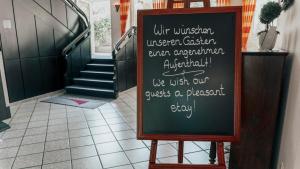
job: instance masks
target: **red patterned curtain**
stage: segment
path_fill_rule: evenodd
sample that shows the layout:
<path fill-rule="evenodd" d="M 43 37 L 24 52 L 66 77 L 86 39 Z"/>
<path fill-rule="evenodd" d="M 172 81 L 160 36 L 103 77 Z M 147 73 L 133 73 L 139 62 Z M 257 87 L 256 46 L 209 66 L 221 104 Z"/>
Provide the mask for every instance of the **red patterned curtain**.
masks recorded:
<path fill-rule="evenodd" d="M 152 0 L 152 3 L 153 9 L 165 9 L 167 6 L 167 0 Z"/>
<path fill-rule="evenodd" d="M 231 0 L 217 0 L 217 6 L 230 6 Z"/>
<path fill-rule="evenodd" d="M 243 0 L 243 13 L 242 20 L 243 18 L 242 25 L 242 48 L 245 50 L 247 47 L 247 43 L 249 34 L 251 29 L 253 17 L 254 15 L 256 4 L 256 0 Z"/>
<path fill-rule="evenodd" d="M 120 14 L 121 30 L 121 35 L 123 35 L 125 33 L 126 29 L 126 24 L 128 16 L 129 9 L 130 5 L 130 0 L 120 0 Z"/>

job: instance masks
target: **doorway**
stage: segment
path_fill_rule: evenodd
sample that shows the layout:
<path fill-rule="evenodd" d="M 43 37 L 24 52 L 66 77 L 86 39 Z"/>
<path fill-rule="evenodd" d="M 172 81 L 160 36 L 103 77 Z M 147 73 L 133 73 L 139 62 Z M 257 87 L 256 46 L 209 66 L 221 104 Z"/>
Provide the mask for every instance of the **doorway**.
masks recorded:
<path fill-rule="evenodd" d="M 111 21 L 111 13 L 110 0 L 77 0 L 76 2 L 79 7 L 85 12 L 90 21 L 91 27 L 91 44 L 92 58 L 97 59 L 111 59 L 112 57 L 112 52 L 113 46 L 112 48 Z"/>

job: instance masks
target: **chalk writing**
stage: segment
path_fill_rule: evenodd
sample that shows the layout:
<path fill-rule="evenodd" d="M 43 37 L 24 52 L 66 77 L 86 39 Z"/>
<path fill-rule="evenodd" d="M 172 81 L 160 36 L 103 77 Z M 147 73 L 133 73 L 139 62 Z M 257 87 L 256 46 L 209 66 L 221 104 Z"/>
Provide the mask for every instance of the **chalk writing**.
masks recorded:
<path fill-rule="evenodd" d="M 152 88 L 144 90 L 145 100 L 149 102 L 157 100 L 158 101 L 165 99 L 171 99 L 172 101 L 168 102 L 170 111 L 173 113 L 182 113 L 186 119 L 191 119 L 197 108 L 197 98 L 225 97 L 228 91 L 221 80 L 218 85 L 209 86 L 217 77 L 211 75 L 215 64 L 217 63 L 216 58 L 221 57 L 226 54 L 224 47 L 218 43 L 216 31 L 212 28 L 206 26 L 196 25 L 185 25 L 183 24 L 172 27 L 162 24 L 154 24 L 152 28 L 153 32 L 150 32 L 152 38 L 145 39 L 146 56 L 153 60 L 158 59 L 160 60 L 159 64 L 153 66 L 153 68 L 161 70 L 161 73 L 152 78 Z"/>

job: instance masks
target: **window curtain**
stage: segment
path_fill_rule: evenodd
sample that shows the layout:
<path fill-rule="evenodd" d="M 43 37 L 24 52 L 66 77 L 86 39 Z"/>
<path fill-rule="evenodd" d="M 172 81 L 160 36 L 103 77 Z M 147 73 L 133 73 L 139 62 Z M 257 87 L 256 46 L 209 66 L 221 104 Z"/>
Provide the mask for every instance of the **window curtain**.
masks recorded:
<path fill-rule="evenodd" d="M 120 14 L 121 34 L 122 36 L 125 33 L 126 29 L 126 24 L 128 17 L 129 8 L 130 4 L 130 0 L 120 0 Z"/>
<path fill-rule="evenodd" d="M 165 9 L 167 6 L 167 0 L 152 0 L 152 3 L 153 9 Z"/>
<path fill-rule="evenodd" d="M 242 47 L 244 50 L 247 49 L 247 43 L 248 39 L 252 24 L 252 22 L 255 10 L 256 4 L 256 0 L 243 0 L 243 9 L 242 20 L 243 18 L 242 25 Z"/>
<path fill-rule="evenodd" d="M 174 2 L 173 4 L 173 8 L 184 8 L 184 2 L 180 1 L 182 2 Z"/>
<path fill-rule="evenodd" d="M 217 6 L 230 6 L 231 0 L 217 0 Z"/>

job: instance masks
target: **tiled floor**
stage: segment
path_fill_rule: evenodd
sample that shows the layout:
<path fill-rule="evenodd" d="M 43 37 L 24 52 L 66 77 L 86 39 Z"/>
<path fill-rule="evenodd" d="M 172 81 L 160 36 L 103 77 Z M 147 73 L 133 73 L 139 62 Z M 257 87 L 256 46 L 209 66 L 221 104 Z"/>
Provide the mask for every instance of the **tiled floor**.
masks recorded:
<path fill-rule="evenodd" d="M 114 169 L 147 169 L 150 149 L 150 141 L 144 141 L 136 140 L 136 88 L 120 93 L 119 99 L 93 110 L 39 102 L 39 100 L 29 101 L 11 108 L 12 112 L 12 118 L 6 121 L 12 128 L 0 134 L 0 169 L 18 169 L 22 168 L 31 169 L 97 169 L 105 168 Z M 208 156 L 209 142 L 185 142 L 185 150 L 184 163 L 201 163 L 208 164 Z M 176 162 L 177 158 L 177 142 L 160 141 L 157 154 L 157 162 L 168 163 Z"/>

